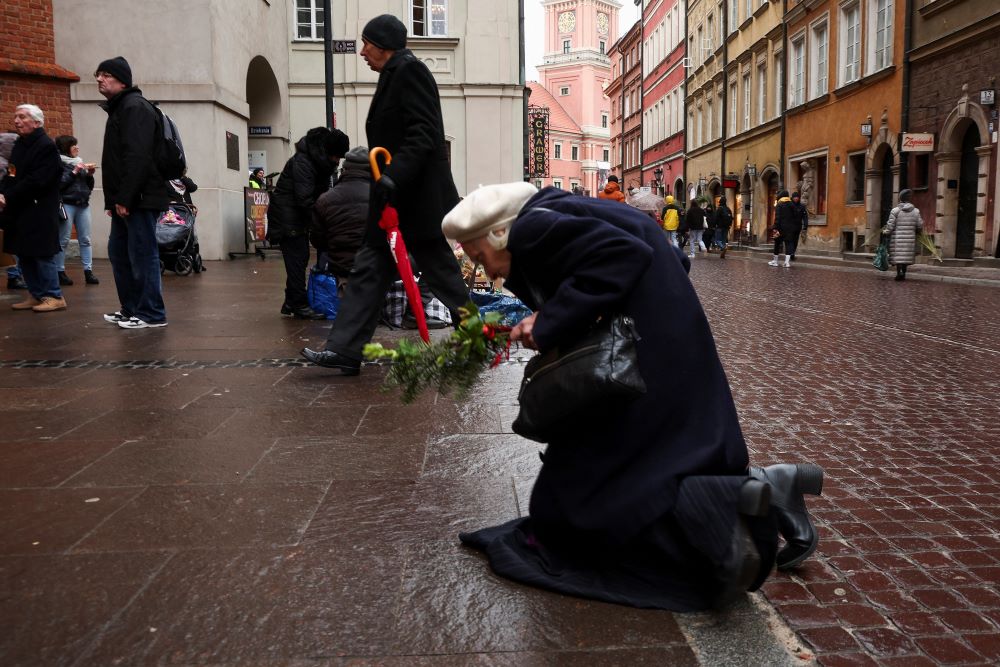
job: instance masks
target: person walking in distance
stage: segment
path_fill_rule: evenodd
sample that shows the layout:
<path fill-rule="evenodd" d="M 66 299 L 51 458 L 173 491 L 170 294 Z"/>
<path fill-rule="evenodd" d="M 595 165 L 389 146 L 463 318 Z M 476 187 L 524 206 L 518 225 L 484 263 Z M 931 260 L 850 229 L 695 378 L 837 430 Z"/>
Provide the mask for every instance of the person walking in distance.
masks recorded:
<path fill-rule="evenodd" d="M 798 237 L 796 243 L 791 252 L 791 261 L 796 261 L 795 252 L 799 241 L 805 243 L 807 236 L 809 214 L 806 205 L 801 202 L 801 195 L 797 192 L 793 192 L 791 196 L 792 203 L 795 205 L 795 210 L 801 225 L 801 232 Z"/>
<path fill-rule="evenodd" d="M 119 311 L 103 315 L 105 320 L 125 329 L 159 328 L 167 326 L 166 311 L 162 296 L 158 249 L 155 233 L 156 219 L 168 206 L 167 182 L 156 165 L 155 154 L 159 141 L 164 141 L 159 113 L 133 84 L 131 68 L 125 58 L 119 56 L 101 62 L 94 74 L 100 93 L 108 100 L 100 105 L 108 114 L 105 130 L 101 168 L 106 210 L 111 217 L 108 251 L 120 304 Z"/>
<path fill-rule="evenodd" d="M 915 262 L 917 234 L 922 231 L 923 223 L 919 210 L 910 201 L 912 193 L 908 188 L 899 192 L 899 204 L 890 211 L 889 217 L 886 227 L 886 231 L 889 235 L 889 248 L 890 262 L 896 266 L 897 274 L 895 280 L 900 281 L 905 280 L 907 267 Z"/>
<path fill-rule="evenodd" d="M 370 341 L 376 327 L 386 291 L 398 274 L 384 231 L 377 224 L 387 203 L 397 208 L 402 236 L 409 252 L 422 271 L 422 280 L 450 311 L 453 324 L 461 321 L 457 310 L 468 302 L 469 292 L 451 248 L 441 229 L 442 218 L 460 200 L 451 174 L 438 89 L 429 68 L 406 47 L 407 29 L 398 18 L 384 13 L 368 22 L 363 30 L 361 55 L 371 69 L 379 73 L 379 79 L 366 122 L 368 147 L 385 147 L 393 157 L 372 189 L 364 241 L 355 258 L 340 310 L 331 328 L 323 351 L 301 350 L 306 359 L 321 366 L 339 369 L 343 375 L 358 375 L 363 346 Z"/>
<path fill-rule="evenodd" d="M 714 243 L 720 250 L 720 258 L 724 260 L 727 250 L 728 234 L 733 222 L 733 217 L 731 209 L 727 205 L 725 197 L 720 197 L 719 202 L 714 214 L 714 223 L 713 225 L 715 230 Z"/>
<path fill-rule="evenodd" d="M 683 211 L 679 205 L 675 203 L 673 195 L 667 195 L 664 200 L 665 205 L 661 213 L 661 217 L 662 225 L 670 242 L 673 246 L 678 247 L 678 231 Z"/>
<path fill-rule="evenodd" d="M 791 257 L 794 253 L 801 227 L 800 217 L 796 206 L 792 201 L 787 190 L 783 190 L 778 193 L 778 200 L 775 210 L 775 222 L 774 229 L 778 232 L 774 241 L 773 258 L 768 262 L 768 266 L 780 266 L 779 257 L 783 248 L 785 254 L 784 267 L 790 267 Z"/>
<path fill-rule="evenodd" d="M 72 281 L 65 272 L 65 252 L 74 226 L 76 229 L 81 261 L 84 269 L 85 282 L 89 285 L 99 284 L 99 279 L 93 274 L 91 232 L 91 218 L 89 202 L 95 181 L 93 175 L 96 165 L 84 163 L 79 156 L 79 148 L 77 138 L 67 135 L 61 135 L 55 140 L 63 165 L 60 187 L 61 200 L 66 213 L 66 219 L 60 223 L 60 244 L 62 251 L 58 258 L 59 281 L 61 285 L 73 285 Z"/>
<path fill-rule="evenodd" d="M 605 186 L 598 194 L 598 199 L 606 199 L 619 202 L 625 202 L 625 195 L 621 190 L 618 177 L 614 175 L 610 175 Z"/>
<path fill-rule="evenodd" d="M 689 258 L 694 258 L 699 248 L 703 251 L 707 249 L 702 239 L 705 227 L 705 211 L 701 208 L 697 199 L 692 199 L 690 206 L 685 216 L 685 220 L 689 238 Z"/>

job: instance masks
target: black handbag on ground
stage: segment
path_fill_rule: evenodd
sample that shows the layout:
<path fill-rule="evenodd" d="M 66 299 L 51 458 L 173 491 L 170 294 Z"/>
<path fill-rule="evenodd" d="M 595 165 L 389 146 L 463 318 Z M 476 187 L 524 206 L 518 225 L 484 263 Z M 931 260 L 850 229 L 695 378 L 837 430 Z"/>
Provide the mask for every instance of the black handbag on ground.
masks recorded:
<path fill-rule="evenodd" d="M 513 431 L 523 437 L 540 442 L 548 442 L 558 435 L 569 422 L 584 418 L 591 420 L 605 407 L 617 404 L 622 399 L 633 399 L 647 390 L 639 371 L 636 344 L 639 339 L 632 318 L 622 315 L 601 319 L 582 339 L 568 346 L 562 346 L 534 357 L 527 363 L 518 396 L 520 411 L 512 426 Z"/>

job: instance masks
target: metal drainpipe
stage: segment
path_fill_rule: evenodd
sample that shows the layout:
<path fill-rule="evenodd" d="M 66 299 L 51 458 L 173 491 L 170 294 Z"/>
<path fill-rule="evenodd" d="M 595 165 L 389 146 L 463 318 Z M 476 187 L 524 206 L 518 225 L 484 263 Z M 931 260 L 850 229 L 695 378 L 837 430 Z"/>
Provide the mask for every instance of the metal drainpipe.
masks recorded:
<path fill-rule="evenodd" d="M 724 8 L 723 15 L 720 19 L 722 24 L 722 31 L 723 35 L 722 39 L 723 57 L 722 71 L 723 75 L 722 80 L 722 104 L 720 110 L 721 115 L 720 147 L 721 157 L 720 178 L 724 183 L 726 174 L 726 160 L 727 156 L 726 147 L 725 124 L 726 116 L 725 112 L 727 95 L 728 37 L 728 13 Z M 725 195 L 725 189 L 724 184 L 720 191 Z M 732 201 L 735 205 L 735 196 Z"/>
<path fill-rule="evenodd" d="M 523 120 L 522 141 L 522 151 L 523 155 L 522 166 L 522 178 L 526 181 L 530 181 L 530 176 L 527 171 L 529 156 L 529 127 L 528 118 L 529 90 L 526 85 L 526 61 L 524 24 L 525 20 L 524 0 L 519 0 L 519 82 L 522 88 L 522 116 Z"/>
<path fill-rule="evenodd" d="M 621 115 L 621 137 L 620 141 L 621 157 L 621 178 L 624 183 L 626 166 L 625 157 L 626 151 L 624 142 L 625 130 L 625 123 L 626 117 L 624 109 L 626 76 L 625 65 L 625 55 L 623 49 L 623 45 L 619 43 L 618 50 L 621 57 L 620 63 L 623 65 L 621 76 L 622 81 L 621 98 L 619 108 Z"/>
<path fill-rule="evenodd" d="M 639 68 L 639 100 L 640 130 L 638 138 L 639 146 L 639 166 L 640 174 L 639 183 L 640 189 L 643 185 L 644 151 L 643 139 L 644 135 L 644 85 L 645 81 L 644 62 L 644 7 L 641 7 L 639 20 L 640 24 L 640 39 L 638 52 Z M 638 6 L 642 5 L 642 0 L 635 0 L 635 5 Z"/>
<path fill-rule="evenodd" d="M 788 55 L 788 47 L 787 24 L 784 20 L 784 15 L 787 11 L 787 6 L 788 0 L 783 0 L 783 11 L 782 26 L 783 30 L 782 39 L 783 48 L 782 49 L 782 72 L 783 76 L 782 83 L 782 89 L 777 93 L 781 96 L 782 104 L 780 146 L 779 189 L 784 189 L 786 186 L 785 177 L 786 155 L 786 128 L 787 110 L 785 106 L 787 99 L 786 91 L 788 79 L 788 72 L 784 64 Z"/>
<path fill-rule="evenodd" d="M 911 69 L 909 55 L 912 38 L 912 14 L 910 10 L 910 3 L 906 3 L 906 14 L 904 22 L 903 66 L 901 100 L 901 123 L 900 132 L 909 132 L 909 102 L 911 79 Z M 900 159 L 899 183 L 899 189 L 902 190 L 908 187 L 908 155 L 906 159 Z M 904 155 L 900 150 L 900 156 Z"/>
<path fill-rule="evenodd" d="M 688 129 L 686 124 L 687 116 L 687 90 L 688 74 L 685 70 L 685 75 L 682 81 L 682 99 L 681 112 L 684 130 L 684 158 L 682 172 L 684 184 L 684 191 L 681 195 L 680 201 L 686 204 L 687 200 L 686 194 L 688 190 L 687 156 Z M 690 56 L 687 52 L 688 12 L 688 0 L 680 0 L 677 2 L 685 2 L 685 7 L 683 33 L 684 55 L 682 58 L 686 58 L 690 61 Z M 678 193 L 675 193 L 675 202 L 676 198 Z"/>

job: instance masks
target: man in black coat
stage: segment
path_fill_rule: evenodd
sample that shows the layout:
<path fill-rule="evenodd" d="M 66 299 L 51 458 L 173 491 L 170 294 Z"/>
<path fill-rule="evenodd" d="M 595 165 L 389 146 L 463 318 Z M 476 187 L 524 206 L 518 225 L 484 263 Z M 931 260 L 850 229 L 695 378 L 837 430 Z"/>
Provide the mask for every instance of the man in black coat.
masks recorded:
<path fill-rule="evenodd" d="M 784 267 L 789 268 L 792 254 L 794 254 L 802 227 L 801 216 L 796 205 L 792 201 L 787 190 L 783 190 L 778 193 L 778 199 L 775 209 L 775 222 L 774 227 L 777 231 L 777 235 L 774 241 L 773 258 L 767 264 L 775 267 L 780 266 L 779 257 L 783 247 L 785 254 Z"/>
<path fill-rule="evenodd" d="M 156 328 L 167 326 L 160 279 L 159 256 L 155 233 L 157 218 L 168 206 L 167 182 L 158 169 L 154 157 L 163 133 L 159 112 L 142 95 L 141 90 L 133 85 L 131 67 L 122 56 L 102 61 L 95 72 L 99 92 L 108 100 L 100 105 L 108 114 L 105 131 L 102 159 L 102 183 L 105 199 L 105 208 L 112 217 L 108 249 L 120 305 L 118 312 L 104 314 L 105 321 L 126 329 Z"/>
<path fill-rule="evenodd" d="M 807 207 L 801 203 L 801 197 L 798 191 L 792 193 L 791 198 L 792 202 L 795 206 L 796 213 L 801 224 L 801 231 L 798 238 L 805 244 L 807 233 L 809 215 Z M 797 242 L 791 251 L 791 260 L 795 262 L 795 251 L 797 248 Z"/>
<path fill-rule="evenodd" d="M 396 17 L 386 14 L 370 20 L 362 32 L 363 47 L 361 54 L 371 69 L 381 73 L 366 122 L 368 146 L 388 148 L 393 158 L 373 188 L 364 242 L 358 253 L 338 316 L 326 341 L 325 351 L 302 350 L 303 357 L 319 365 L 339 369 L 346 375 L 358 375 L 363 345 L 370 341 L 376 327 L 385 292 L 398 275 L 383 229 L 377 225 L 386 203 L 393 205 L 399 213 L 400 229 L 408 251 L 422 269 L 421 279 L 452 313 L 452 322 L 459 322 L 457 309 L 466 303 L 469 295 L 458 264 L 440 228 L 443 217 L 459 200 L 449 165 L 439 95 L 433 76 L 424 64 L 406 48 L 406 27 Z"/>
<path fill-rule="evenodd" d="M 13 304 L 12 309 L 42 312 L 66 309 L 66 304 L 59 285 L 56 257 L 61 251 L 59 240 L 59 188 L 62 166 L 56 146 L 43 129 L 44 115 L 38 106 L 25 104 L 17 107 L 14 118 L 15 131 L 19 135 L 13 147 L 6 175 L 0 185 L 0 221 L 4 230 L 4 251 L 18 256 L 22 275 L 30 293 L 25 301 Z"/>
<path fill-rule="evenodd" d="M 268 240 L 280 244 L 286 272 L 285 298 L 281 310 L 281 315 L 304 319 L 327 319 L 324 314 L 313 311 L 308 304 L 306 285 L 306 270 L 309 259 L 309 230 L 312 223 L 312 210 L 320 196 L 330 188 L 330 180 L 343 156 L 349 151 L 349 138 L 343 132 L 322 127 L 311 128 L 296 144 L 296 152 L 286 163 L 271 194 L 268 212 Z"/>

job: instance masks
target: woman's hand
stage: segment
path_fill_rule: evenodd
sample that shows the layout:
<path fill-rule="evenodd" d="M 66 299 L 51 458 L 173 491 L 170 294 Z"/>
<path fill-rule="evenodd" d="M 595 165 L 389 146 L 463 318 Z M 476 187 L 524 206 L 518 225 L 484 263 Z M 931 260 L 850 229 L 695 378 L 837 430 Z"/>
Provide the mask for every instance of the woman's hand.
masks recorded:
<path fill-rule="evenodd" d="M 533 326 L 538 313 L 535 312 L 521 321 L 511 330 L 510 337 L 513 342 L 520 342 L 525 348 L 537 350 L 538 349 L 532 336 Z"/>

